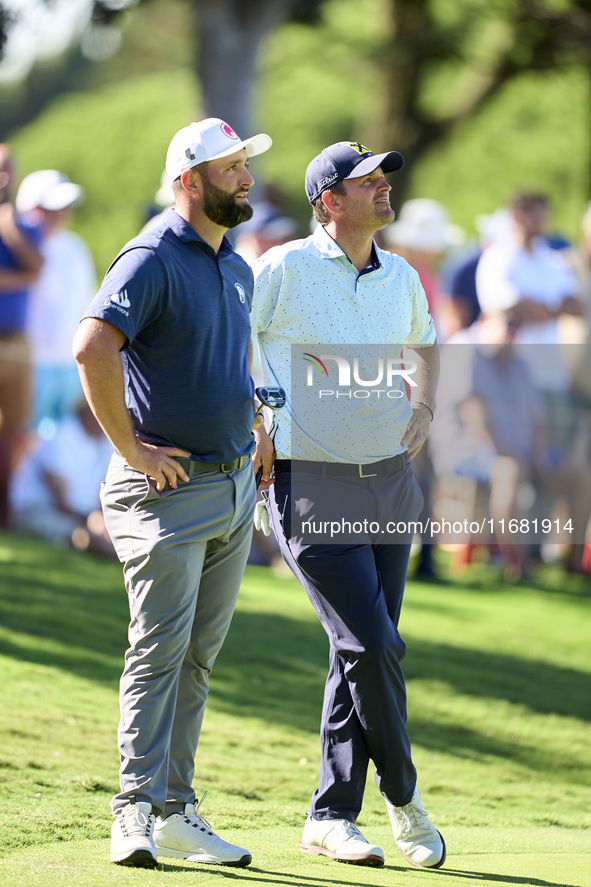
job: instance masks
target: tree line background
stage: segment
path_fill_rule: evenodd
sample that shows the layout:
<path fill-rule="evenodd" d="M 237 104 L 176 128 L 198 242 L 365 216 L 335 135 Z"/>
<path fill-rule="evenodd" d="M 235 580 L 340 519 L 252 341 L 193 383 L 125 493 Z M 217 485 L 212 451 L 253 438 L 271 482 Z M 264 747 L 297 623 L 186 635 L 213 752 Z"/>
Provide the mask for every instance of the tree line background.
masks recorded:
<path fill-rule="evenodd" d="M 341 139 L 360 140 L 376 151 L 398 149 L 406 158 L 405 172 L 392 177 L 394 208 L 411 195 L 440 199 L 470 236 L 475 214 L 493 211 L 518 186 L 543 189 L 552 199 L 553 226 L 576 240 L 580 216 L 591 195 L 591 0 L 255 0 L 96 0 L 85 35 L 58 58 L 35 65 L 23 81 L 0 88 L 0 137 L 12 143 L 22 175 L 42 166 L 59 168 L 85 187 L 86 201 L 77 212 L 75 226 L 90 243 L 101 275 L 123 242 L 136 233 L 158 184 L 168 143 L 175 130 L 202 116 L 223 116 L 244 136 L 263 129 L 272 135 L 275 147 L 253 164 L 256 179 L 272 183 L 285 193 L 287 211 L 299 219 L 304 234 L 310 214 L 302 188 L 306 163 L 326 145 Z M 0 2 L 0 44 L 15 20 L 7 4 Z M 113 55 L 103 49 L 121 43 Z"/>

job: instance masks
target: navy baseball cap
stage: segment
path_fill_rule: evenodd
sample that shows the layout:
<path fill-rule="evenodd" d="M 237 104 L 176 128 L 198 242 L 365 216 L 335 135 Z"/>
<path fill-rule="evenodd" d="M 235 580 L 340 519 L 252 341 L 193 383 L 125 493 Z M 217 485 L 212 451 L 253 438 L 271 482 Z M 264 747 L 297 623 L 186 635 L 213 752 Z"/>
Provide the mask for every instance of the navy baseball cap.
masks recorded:
<path fill-rule="evenodd" d="M 381 167 L 384 173 L 394 172 L 402 168 L 404 161 L 402 155 L 395 151 L 379 154 L 375 154 L 358 142 L 338 142 L 326 148 L 308 164 L 305 179 L 305 190 L 311 205 L 320 195 L 339 181 L 366 175 Z"/>

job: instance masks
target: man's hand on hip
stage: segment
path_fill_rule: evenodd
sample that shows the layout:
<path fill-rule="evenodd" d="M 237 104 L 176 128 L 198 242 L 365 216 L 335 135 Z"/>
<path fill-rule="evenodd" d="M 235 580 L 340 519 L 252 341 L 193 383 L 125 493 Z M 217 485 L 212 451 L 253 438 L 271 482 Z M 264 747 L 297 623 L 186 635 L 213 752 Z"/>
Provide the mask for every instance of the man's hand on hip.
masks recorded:
<path fill-rule="evenodd" d="M 413 408 L 412 416 L 409 422 L 405 433 L 401 441 L 401 445 L 407 448 L 408 455 L 410 459 L 417 455 L 426 440 L 430 427 L 432 415 L 428 408 L 423 405 L 416 404 Z"/>
<path fill-rule="evenodd" d="M 150 486 L 159 492 L 165 488 L 167 480 L 172 489 L 177 489 L 177 477 L 186 482 L 190 480 L 183 467 L 172 457 L 190 457 L 190 452 L 171 446 L 157 446 L 137 439 L 136 448 L 129 458 L 123 454 L 126 461 L 131 467 L 147 475 L 150 479 Z"/>

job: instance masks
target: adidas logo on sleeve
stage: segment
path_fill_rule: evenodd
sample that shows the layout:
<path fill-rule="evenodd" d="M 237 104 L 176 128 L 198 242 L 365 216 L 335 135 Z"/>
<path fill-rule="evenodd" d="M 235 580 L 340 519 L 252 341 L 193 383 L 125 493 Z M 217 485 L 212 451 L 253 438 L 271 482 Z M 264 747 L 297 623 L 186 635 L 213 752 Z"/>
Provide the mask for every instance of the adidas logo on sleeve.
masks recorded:
<path fill-rule="evenodd" d="M 130 307 L 130 301 L 128 297 L 127 290 L 123 290 L 122 292 L 114 294 L 110 297 L 111 301 L 125 308 Z"/>
<path fill-rule="evenodd" d="M 112 294 L 109 299 L 109 296 L 104 303 L 104 308 L 113 307 L 126 316 L 129 316 L 129 311 L 125 310 L 131 306 L 127 291 L 126 289 L 118 293 Z"/>

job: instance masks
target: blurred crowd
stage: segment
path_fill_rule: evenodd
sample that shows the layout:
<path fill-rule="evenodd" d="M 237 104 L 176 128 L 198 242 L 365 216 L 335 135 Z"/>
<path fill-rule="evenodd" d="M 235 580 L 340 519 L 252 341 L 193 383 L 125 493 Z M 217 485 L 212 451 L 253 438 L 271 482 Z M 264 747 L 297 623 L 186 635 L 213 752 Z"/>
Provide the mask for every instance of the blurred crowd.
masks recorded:
<path fill-rule="evenodd" d="M 56 170 L 38 170 L 24 177 L 15 193 L 15 168 L 7 145 L 0 145 L 0 526 L 40 536 L 56 544 L 111 555 L 112 546 L 104 527 L 99 498 L 100 484 L 105 475 L 112 448 L 86 404 L 71 349 L 72 338 L 83 313 L 96 291 L 96 275 L 90 251 L 83 239 L 68 228 L 73 210 L 83 197 L 81 187 Z"/>
<path fill-rule="evenodd" d="M 438 201 L 422 198 L 405 201 L 396 220 L 377 233 L 378 246 L 404 257 L 419 274 L 442 346 L 442 372 L 436 417 L 428 445 L 413 462 L 426 499 L 421 521 L 453 513 L 459 520 L 490 516 L 491 531 L 449 539 L 426 536 L 420 542 L 417 575 L 437 580 L 433 545 L 451 545 L 451 569 L 459 573 L 484 556 L 512 580 L 527 576 L 536 558 L 561 559 L 567 571 L 591 574 L 591 557 L 585 544 L 591 499 L 591 204 L 583 216 L 579 243 L 571 243 L 550 230 L 546 195 L 524 190 L 514 194 L 508 205 L 474 219 L 477 236 L 471 241 Z M 96 291 L 95 271 L 87 243 L 68 228 L 73 211 L 83 198 L 82 189 L 57 170 L 39 170 L 24 177 L 17 190 L 12 159 L 7 145 L 0 145 L 0 526 L 34 534 L 58 544 L 112 555 L 100 510 L 99 489 L 112 449 L 85 403 L 71 351 L 71 341 L 79 320 Z M 238 228 L 234 247 L 249 262 L 270 248 L 309 233 L 288 215 L 284 196 L 271 186 L 260 190 L 251 220 Z M 549 534 L 543 544 L 525 537 L 518 541 L 506 529 L 511 519 L 556 518 L 577 528 L 571 542 Z M 279 565 L 281 560 L 272 538 L 255 532 L 251 563 Z M 146 219 L 147 227 L 173 203 L 172 188 L 165 174 Z M 264 382 L 255 356 L 255 385 Z"/>
<path fill-rule="evenodd" d="M 549 230 L 548 200 L 544 194 L 525 190 L 514 193 L 508 205 L 474 219 L 479 240 L 465 244 L 463 232 L 451 224 L 446 209 L 434 200 L 411 199 L 402 206 L 399 218 L 379 233 L 386 248 L 404 257 L 419 272 L 442 347 L 437 413 L 427 445 L 413 463 L 427 503 L 420 520 L 463 526 L 463 532 L 441 532 L 434 540 L 451 546 L 451 571 L 457 575 L 483 556 L 497 565 L 509 581 L 529 577 L 534 561 L 562 559 L 566 571 L 590 574 L 591 563 L 585 542 L 591 507 L 591 345 L 589 324 L 591 307 L 591 206 L 582 219 L 580 244 L 572 244 Z M 422 539 L 417 575 L 436 580 L 431 534 Z"/>

